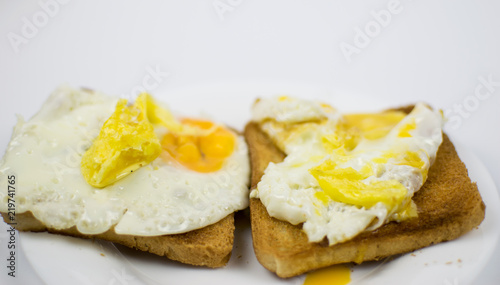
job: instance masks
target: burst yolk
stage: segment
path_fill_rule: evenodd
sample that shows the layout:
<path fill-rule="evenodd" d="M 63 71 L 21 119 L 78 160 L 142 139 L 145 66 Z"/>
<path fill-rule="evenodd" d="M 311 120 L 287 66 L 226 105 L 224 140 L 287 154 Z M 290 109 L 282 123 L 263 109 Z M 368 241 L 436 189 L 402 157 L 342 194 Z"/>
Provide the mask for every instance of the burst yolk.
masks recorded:
<path fill-rule="evenodd" d="M 103 188 L 119 180 L 152 161 L 160 154 L 161 150 L 160 143 L 154 132 L 154 128 L 147 119 L 146 102 L 146 95 L 140 95 L 132 106 L 127 105 L 127 100 L 123 99 L 118 102 L 116 106 L 115 111 L 112 115 L 104 124 L 100 131 L 99 135 L 94 141 L 92 145 L 84 154 L 81 161 L 81 171 L 83 176 L 90 185 L 97 188 Z"/>
<path fill-rule="evenodd" d="M 373 170 L 370 165 L 365 165 L 359 172 L 351 167 L 345 168 L 337 168 L 335 164 L 332 160 L 328 160 L 317 167 L 311 169 L 310 172 L 317 180 L 324 193 L 316 197 L 326 203 L 324 199 L 330 197 L 332 200 L 348 204 L 369 208 L 380 202 L 384 203 L 388 209 L 396 208 L 400 205 L 405 204 L 404 201 L 408 190 L 397 180 L 373 181 L 369 184 L 362 182 L 367 178 L 373 175 Z"/>
<path fill-rule="evenodd" d="M 98 137 L 94 141 L 92 145 L 82 156 L 81 171 L 86 181 L 92 186 L 99 188 L 103 188 L 123 178 L 143 166 L 148 164 L 160 156 L 165 159 L 178 161 L 181 165 L 198 172 L 210 172 L 220 170 L 226 158 L 230 156 L 235 147 L 235 135 L 223 127 L 208 121 L 189 119 L 178 121 L 167 109 L 159 104 L 147 93 L 141 93 L 132 106 L 124 99 L 118 101 L 115 111 L 102 127 Z M 156 127 L 164 127 L 168 132 L 160 141 L 155 131 Z"/>
<path fill-rule="evenodd" d="M 400 137 L 411 137 L 410 131 L 416 129 L 416 124 L 415 120 L 412 120 L 411 122 L 403 126 L 400 131 L 398 135 Z"/>
<path fill-rule="evenodd" d="M 217 171 L 221 168 L 226 158 L 230 156 L 234 150 L 235 146 L 235 137 L 233 133 L 221 126 L 216 125 L 210 121 L 190 119 L 184 119 L 181 124 L 202 129 L 201 135 L 192 135 L 178 134 L 170 132 L 163 136 L 161 141 L 161 145 L 166 154 L 162 156 L 165 160 L 173 159 L 189 169 L 195 171 L 204 173 Z"/>
<path fill-rule="evenodd" d="M 402 112 L 398 111 L 387 111 L 389 112 L 370 114 L 351 114 L 345 115 L 348 127 L 352 128 L 353 127 L 358 129 L 363 135 L 367 139 L 372 140 L 381 138 L 388 134 L 392 128 L 398 124 L 406 115 Z"/>
<path fill-rule="evenodd" d="M 306 278 L 303 285 L 321 285 L 325 284 L 338 285 L 342 285 L 347 284 L 351 281 L 350 274 L 350 270 L 347 266 L 343 265 L 337 265 L 326 268 L 317 270 L 313 272 L 307 274 Z"/>
<path fill-rule="evenodd" d="M 373 158 L 371 163 L 358 170 L 348 167 L 344 168 L 337 166 L 358 159 L 352 152 L 362 139 L 375 140 L 383 138 L 405 117 L 404 113 L 395 111 L 376 114 L 353 114 L 344 116 L 345 120 L 338 125 L 335 133 L 322 138 L 323 145 L 328 152 L 332 154 L 331 159 L 325 161 L 321 164 L 309 170 L 311 174 L 315 177 L 323 191 L 316 192 L 315 196 L 324 203 L 332 200 L 356 206 L 369 208 L 380 202 L 384 204 L 388 210 L 397 212 L 401 220 L 405 218 L 416 216 L 416 212 L 407 196 L 408 191 L 402 183 L 394 179 L 378 181 L 364 182 L 369 177 L 375 175 L 378 164 L 385 164 L 390 161 L 396 165 L 407 165 L 417 169 L 421 172 L 423 181 L 427 179 L 427 165 L 420 157 L 427 154 L 409 151 L 405 149 L 396 149 L 382 153 L 379 157 Z M 400 127 L 398 137 L 411 137 L 410 131 L 416 128 L 415 120 Z"/>

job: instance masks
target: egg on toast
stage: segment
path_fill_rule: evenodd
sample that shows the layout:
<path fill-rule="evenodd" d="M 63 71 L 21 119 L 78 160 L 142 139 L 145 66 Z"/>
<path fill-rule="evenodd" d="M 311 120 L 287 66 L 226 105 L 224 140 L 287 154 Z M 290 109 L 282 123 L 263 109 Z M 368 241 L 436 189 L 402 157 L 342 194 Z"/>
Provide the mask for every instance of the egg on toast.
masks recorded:
<path fill-rule="evenodd" d="M 443 117 L 439 111 L 434 111 L 424 104 L 372 114 L 342 114 L 327 104 L 283 96 L 257 100 L 253 107 L 253 121 L 246 126 L 245 133 L 250 152 L 252 171 L 250 210 L 254 250 L 260 263 L 281 277 L 290 277 L 312 270 L 339 263 L 368 261 L 410 251 L 443 241 L 453 239 L 479 225 L 484 217 L 484 204 L 475 184 L 471 182 L 464 167 L 447 136 L 442 131 Z"/>
<path fill-rule="evenodd" d="M 215 267 L 222 266 L 228 261 L 232 247 L 234 226 L 233 213 L 248 206 L 249 164 L 247 146 L 241 135 L 219 123 L 204 119 L 174 116 L 167 106 L 145 93 L 139 95 L 134 102 L 112 97 L 90 90 L 61 87 L 52 94 L 37 114 L 27 122 L 21 118 L 15 128 L 7 150 L 0 164 L 0 185 L 6 185 L 9 175 L 17 177 L 15 198 L 9 196 L 4 186 L 0 193 L 0 209 L 6 222 L 11 222 L 6 206 L 9 199 L 14 200 L 16 209 L 15 226 L 18 230 L 48 231 L 76 236 L 101 238 L 168 257 L 185 263 Z"/>

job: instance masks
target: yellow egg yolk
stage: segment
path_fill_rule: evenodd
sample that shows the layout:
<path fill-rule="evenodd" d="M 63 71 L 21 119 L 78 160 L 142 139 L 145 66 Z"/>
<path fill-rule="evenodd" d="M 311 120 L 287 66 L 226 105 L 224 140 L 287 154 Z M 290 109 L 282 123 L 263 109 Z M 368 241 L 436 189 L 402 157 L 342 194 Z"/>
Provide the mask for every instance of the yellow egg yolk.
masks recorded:
<path fill-rule="evenodd" d="M 350 167 L 346 168 L 337 168 L 332 160 L 328 160 L 317 167 L 310 170 L 311 174 L 316 178 L 324 194 L 316 195 L 321 201 L 328 197 L 335 201 L 367 208 L 369 208 L 380 202 L 384 203 L 390 210 L 403 203 L 406 197 L 407 189 L 399 182 L 395 180 L 375 181 L 368 183 L 362 181 L 373 175 L 373 170 L 369 165 L 365 165 L 359 172 Z"/>
<path fill-rule="evenodd" d="M 221 126 L 216 125 L 209 121 L 190 119 L 184 119 L 181 124 L 207 131 L 199 135 L 186 134 L 170 132 L 163 136 L 161 143 L 162 147 L 166 152 L 162 157 L 167 160 L 173 159 L 189 169 L 199 172 L 211 172 L 220 170 L 226 158 L 230 156 L 234 150 L 235 146 L 235 137 L 233 133 Z"/>
<path fill-rule="evenodd" d="M 340 122 L 335 133 L 322 138 L 324 147 L 332 156 L 321 164 L 309 170 L 311 174 L 315 177 L 323 191 L 316 192 L 315 196 L 324 203 L 332 200 L 360 207 L 369 208 L 380 202 L 384 204 L 388 210 L 396 214 L 397 219 L 403 219 L 416 216 L 416 210 L 408 195 L 408 190 L 398 181 L 394 179 L 388 180 L 373 180 L 369 182 L 364 181 L 369 177 L 377 175 L 377 165 L 390 162 L 396 165 L 406 165 L 419 169 L 425 182 L 427 175 L 427 168 L 419 153 L 409 151 L 405 149 L 387 151 L 374 158 L 357 171 L 351 167 L 340 168 L 338 165 L 357 159 L 352 152 L 358 145 L 362 139 L 375 140 L 383 138 L 406 116 L 403 112 L 391 111 L 377 114 L 362 114 L 344 115 L 344 121 Z M 399 131 L 398 137 L 410 137 L 409 131 L 416 128 L 414 121 L 404 125 Z"/>
<path fill-rule="evenodd" d="M 352 114 L 344 115 L 344 120 L 337 124 L 337 129 L 334 134 L 327 135 L 322 138 L 323 144 L 328 152 L 331 152 L 340 148 L 349 151 L 353 150 L 359 143 L 363 139 L 374 140 L 379 139 L 387 135 L 405 116 L 404 112 L 394 111 L 383 112 L 385 113 L 363 114 Z"/>
<path fill-rule="evenodd" d="M 128 175 L 139 168 L 148 164 L 160 156 L 164 159 L 169 161 L 173 159 L 189 169 L 199 172 L 210 172 L 220 170 L 226 158 L 230 156 L 234 150 L 236 142 L 235 134 L 221 126 L 208 121 L 189 119 L 179 121 L 165 108 L 161 106 L 147 92 L 139 95 L 133 105 L 127 105 L 127 100 L 123 99 L 119 100 L 113 114 L 103 125 L 98 136 L 94 141 L 91 147 L 82 155 L 81 171 L 86 181 L 92 186 L 99 188 L 105 187 Z M 166 128 L 167 132 L 160 140 L 155 133 L 155 126 Z"/>
<path fill-rule="evenodd" d="M 127 106 L 127 100 L 123 99 L 119 100 L 111 117 L 105 122 L 100 131 L 99 135 L 95 140 L 92 145 L 84 154 L 81 161 L 81 170 L 84 177 L 87 182 L 94 187 L 101 188 L 111 184 L 154 160 L 160 154 L 161 150 L 159 141 L 155 134 L 154 129 L 147 119 L 146 108 L 146 96 L 139 96 L 134 105 Z"/>
<path fill-rule="evenodd" d="M 415 120 L 411 120 L 411 122 L 407 124 L 406 124 L 401 128 L 399 133 L 398 136 L 401 137 L 411 137 L 410 131 L 415 129 L 416 128 L 416 124 Z"/>
<path fill-rule="evenodd" d="M 306 285 L 327 285 L 325 284 L 334 285 L 343 285 L 347 284 L 351 281 L 350 274 L 350 270 L 347 266 L 343 265 L 336 265 L 322 269 L 321 269 L 308 273 L 303 284 Z"/>
<path fill-rule="evenodd" d="M 398 111 L 389 111 L 387 112 L 371 114 L 352 114 L 344 115 L 346 127 L 349 129 L 354 128 L 360 131 L 364 138 L 371 140 L 381 138 L 388 134 L 392 128 L 396 126 L 406 115 L 405 113 Z"/>

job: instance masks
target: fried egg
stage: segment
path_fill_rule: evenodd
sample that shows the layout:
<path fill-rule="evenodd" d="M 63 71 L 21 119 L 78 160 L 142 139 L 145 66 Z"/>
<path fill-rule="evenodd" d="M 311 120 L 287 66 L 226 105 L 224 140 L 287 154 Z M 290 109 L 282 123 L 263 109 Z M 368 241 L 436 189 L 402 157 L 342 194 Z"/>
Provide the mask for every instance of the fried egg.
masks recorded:
<path fill-rule="evenodd" d="M 424 183 L 430 166 L 433 162 L 442 139 L 442 115 L 421 103 L 417 104 L 410 114 L 397 111 L 369 114 L 342 114 L 327 104 L 286 97 L 277 97 L 257 101 L 253 107 L 253 120 L 259 123 L 261 128 L 286 155 L 283 162 L 269 164 L 256 188 L 251 193 L 251 197 L 259 198 L 271 216 L 295 224 L 302 224 L 310 242 L 319 242 L 327 238 L 330 245 L 349 240 L 364 231 L 376 229 L 389 221 L 401 221 L 417 216 L 416 206 L 411 199 Z M 264 114 L 264 110 L 272 110 Z M 282 114 L 291 111 L 288 115 Z"/>
<path fill-rule="evenodd" d="M 13 174 L 17 176 L 16 209 L 17 214 L 29 211 L 46 226 L 59 230 L 74 227 L 83 234 L 99 234 L 113 228 L 116 233 L 145 236 L 150 236 L 181 233 L 204 227 L 217 222 L 232 212 L 246 208 L 248 204 L 249 165 L 247 145 L 242 137 L 221 124 L 209 120 L 174 117 L 167 107 L 147 94 L 142 94 L 133 102 L 108 96 L 98 92 L 61 87 L 53 93 L 34 117 L 26 122 L 21 117 L 15 128 L 5 155 L 0 163 L 0 185 L 4 185 L 0 193 L 0 211 L 6 212 L 7 198 L 7 176 Z"/>

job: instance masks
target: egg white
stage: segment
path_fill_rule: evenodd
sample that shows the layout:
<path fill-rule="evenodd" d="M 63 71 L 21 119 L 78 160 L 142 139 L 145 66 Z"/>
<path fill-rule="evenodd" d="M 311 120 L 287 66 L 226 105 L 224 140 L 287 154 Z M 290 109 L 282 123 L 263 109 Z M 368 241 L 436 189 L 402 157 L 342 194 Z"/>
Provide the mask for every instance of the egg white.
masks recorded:
<path fill-rule="evenodd" d="M 252 120 L 259 122 L 264 121 L 267 119 L 271 119 L 277 122 L 291 123 L 306 122 L 304 121 L 318 120 L 326 118 L 335 119 L 338 117 L 338 113 L 323 107 L 321 103 L 316 101 L 293 98 L 285 96 L 280 97 L 261 98 L 253 105 L 252 112 Z"/>
<path fill-rule="evenodd" d="M 321 138 L 336 131 L 336 124 L 341 117 L 339 113 L 329 115 L 327 123 L 310 124 L 303 130 L 299 128 L 297 133 L 291 135 L 285 132 L 287 128 L 268 114 L 262 122 L 261 110 L 278 109 L 281 101 L 276 98 L 258 101 L 255 105 L 258 113 L 253 118 L 270 137 L 287 155 L 283 162 L 269 164 L 256 188 L 251 193 L 250 197 L 260 199 L 271 216 L 289 222 L 294 225 L 303 223 L 303 229 L 311 242 L 320 242 L 326 237 L 331 245 L 348 240 L 366 230 L 373 230 L 393 219 L 397 219 L 397 215 L 380 202 L 369 208 L 355 206 L 331 200 L 326 205 L 315 196 L 316 192 L 323 191 L 314 177 L 310 174 L 309 169 L 317 166 L 327 159 L 335 159 L 335 154 L 327 151 L 321 142 Z M 427 168 L 432 164 L 442 140 L 441 128 L 443 123 L 441 114 L 437 111 L 432 111 L 423 104 L 417 104 L 413 111 L 401 121 L 384 138 L 372 141 L 364 140 L 350 153 L 354 158 L 337 166 L 341 168 L 351 167 L 358 171 L 375 157 L 386 151 L 401 149 L 420 152 L 420 157 L 425 163 Z M 377 165 L 377 175 L 372 176 L 362 182 L 368 183 L 374 180 L 384 181 L 394 179 L 402 183 L 408 191 L 407 195 L 409 199 L 423 184 L 422 174 L 413 167 L 394 164 L 390 160 L 386 163 Z M 398 137 L 399 129 L 412 120 L 416 121 L 416 129 L 411 131 L 412 137 L 406 138 Z M 284 117 L 280 112 L 276 112 L 276 117 Z M 289 102 L 281 111 L 285 112 L 288 108 Z M 296 120 L 289 120 L 288 123 L 296 123 Z M 261 104 L 269 104 L 270 106 L 258 106 Z M 293 114 L 298 118 L 304 118 L 297 114 Z"/>
<path fill-rule="evenodd" d="M 81 174 L 80 163 L 83 154 L 97 136 L 104 122 L 113 112 L 118 99 L 96 92 L 61 87 L 51 95 L 38 114 L 27 122 L 20 119 L 14 130 L 10 143 L 0 165 L 0 211 L 7 212 L 7 176 L 13 174 L 17 176 L 16 203 L 16 213 L 31 211 L 35 217 L 47 226 L 56 229 L 64 229 L 76 226 L 77 230 L 84 234 L 100 234 L 112 228 L 119 234 L 150 236 L 181 233 L 204 227 L 217 222 L 232 212 L 246 208 L 248 204 L 249 163 L 246 143 L 241 136 L 237 137 L 235 150 L 219 171 L 208 173 L 199 173 L 171 163 L 166 163 L 160 158 L 111 185 L 102 189 L 94 188 L 87 183 Z"/>

